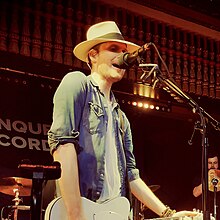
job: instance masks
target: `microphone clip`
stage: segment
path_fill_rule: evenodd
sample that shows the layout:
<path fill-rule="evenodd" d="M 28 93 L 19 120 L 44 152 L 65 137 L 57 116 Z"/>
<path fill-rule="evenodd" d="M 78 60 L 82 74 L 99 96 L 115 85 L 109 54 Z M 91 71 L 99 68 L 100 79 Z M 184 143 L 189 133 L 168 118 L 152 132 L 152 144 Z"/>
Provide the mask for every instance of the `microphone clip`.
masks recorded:
<path fill-rule="evenodd" d="M 156 75 L 159 70 L 159 68 L 157 64 L 149 64 L 143 63 L 145 64 L 140 63 L 139 66 L 140 67 L 142 68 L 143 73 L 140 78 L 140 82 L 144 84 L 146 84 L 147 81 L 150 77 L 151 79 L 151 81 L 153 85 L 153 89 L 158 81 L 156 77 L 158 75 Z"/>

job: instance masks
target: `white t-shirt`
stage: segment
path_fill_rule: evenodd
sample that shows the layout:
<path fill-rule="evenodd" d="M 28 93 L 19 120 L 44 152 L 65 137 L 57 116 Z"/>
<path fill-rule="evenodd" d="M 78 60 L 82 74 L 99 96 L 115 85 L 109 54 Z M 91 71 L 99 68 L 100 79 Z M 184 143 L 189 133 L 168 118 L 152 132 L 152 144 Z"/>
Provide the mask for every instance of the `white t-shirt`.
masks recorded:
<path fill-rule="evenodd" d="M 115 134 L 112 124 L 113 126 L 112 111 L 112 105 L 109 101 L 108 106 L 108 120 L 105 149 L 105 161 L 104 170 L 105 168 L 104 183 L 103 190 L 102 190 L 100 198 L 96 202 L 101 203 L 107 200 L 120 196 L 120 190 L 121 186 L 120 175 L 118 167 L 118 158 L 117 149 L 115 141 Z"/>

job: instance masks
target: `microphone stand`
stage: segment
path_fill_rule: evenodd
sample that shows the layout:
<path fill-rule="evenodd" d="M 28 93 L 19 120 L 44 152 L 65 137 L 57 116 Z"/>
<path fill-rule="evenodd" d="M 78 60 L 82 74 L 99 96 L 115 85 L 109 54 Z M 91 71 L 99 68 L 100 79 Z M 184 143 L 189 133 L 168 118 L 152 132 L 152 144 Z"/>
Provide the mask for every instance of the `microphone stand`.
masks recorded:
<path fill-rule="evenodd" d="M 213 180 L 212 178 L 212 183 L 214 187 L 214 197 L 213 204 L 214 202 L 213 206 L 214 204 L 214 208 L 213 211 L 214 209 L 213 213 L 215 220 L 217 220 L 217 201 L 216 203 L 217 189 L 218 179 L 214 178 Z"/>
<path fill-rule="evenodd" d="M 153 81 L 156 82 L 160 81 L 166 88 L 167 89 L 169 89 L 175 93 L 183 99 L 186 103 L 192 107 L 193 111 L 194 112 L 199 114 L 200 118 L 201 129 L 202 137 L 202 198 L 203 216 L 203 220 L 210 220 L 210 211 L 208 207 L 207 201 L 208 195 L 208 158 L 207 153 L 208 147 L 207 126 L 207 122 L 210 122 L 212 125 L 216 130 L 220 130 L 220 123 L 216 120 L 210 115 L 202 108 L 189 96 L 180 89 L 174 82 L 174 81 L 170 79 L 172 78 L 164 77 L 157 65 L 157 68 L 154 68 L 154 71 L 149 71 L 152 73 L 147 75 L 147 77 L 151 77 L 149 76 L 153 74 Z M 141 64 L 141 67 L 149 67 L 149 64 Z M 146 77 L 142 76 L 142 79 L 146 80 Z"/>

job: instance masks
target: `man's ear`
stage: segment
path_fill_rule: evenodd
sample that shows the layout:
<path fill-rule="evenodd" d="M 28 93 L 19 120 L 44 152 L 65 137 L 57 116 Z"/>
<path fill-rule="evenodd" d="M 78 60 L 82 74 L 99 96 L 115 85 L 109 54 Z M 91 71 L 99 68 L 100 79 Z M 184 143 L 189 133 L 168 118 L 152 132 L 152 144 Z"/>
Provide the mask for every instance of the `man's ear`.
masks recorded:
<path fill-rule="evenodd" d="M 95 58 L 98 53 L 97 50 L 93 49 L 91 49 L 88 53 L 88 55 L 92 62 L 93 62 Z"/>

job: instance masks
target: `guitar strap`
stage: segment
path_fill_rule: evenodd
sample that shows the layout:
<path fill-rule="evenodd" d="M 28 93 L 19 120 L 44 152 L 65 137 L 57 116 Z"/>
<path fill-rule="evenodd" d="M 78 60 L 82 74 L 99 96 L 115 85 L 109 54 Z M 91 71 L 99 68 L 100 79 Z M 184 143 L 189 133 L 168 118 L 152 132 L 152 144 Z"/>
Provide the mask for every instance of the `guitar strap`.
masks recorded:
<path fill-rule="evenodd" d="M 119 107 L 118 110 L 120 122 L 120 126 L 122 137 L 122 139 L 124 154 L 126 160 L 125 152 L 125 148 L 124 133 L 124 122 L 121 109 Z M 129 203 L 130 201 L 130 209 L 132 212 L 133 204 L 132 196 L 129 184 L 128 177 L 127 168 L 126 170 L 126 181 L 128 189 L 127 188 Z"/>

